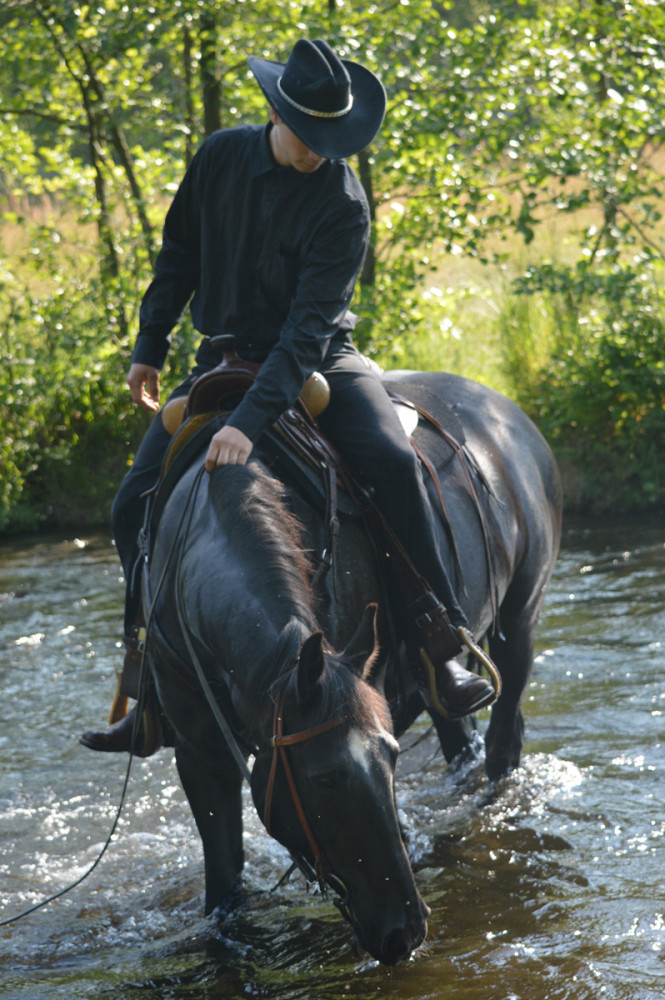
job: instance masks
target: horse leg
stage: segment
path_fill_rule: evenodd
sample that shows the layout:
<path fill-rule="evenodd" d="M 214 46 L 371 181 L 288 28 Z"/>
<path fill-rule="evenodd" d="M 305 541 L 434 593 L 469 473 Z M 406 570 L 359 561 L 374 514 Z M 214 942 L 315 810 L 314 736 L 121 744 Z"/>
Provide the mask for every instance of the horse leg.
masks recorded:
<path fill-rule="evenodd" d="M 524 736 L 524 722 L 520 706 L 522 696 L 530 676 L 534 651 L 534 637 L 537 614 L 527 607 L 518 615 L 508 615 L 502 606 L 502 619 L 505 638 L 491 637 L 489 643 L 490 654 L 501 675 L 503 692 L 492 707 L 490 722 L 485 736 L 486 756 L 486 773 L 491 780 L 497 780 L 519 766 Z"/>
<path fill-rule="evenodd" d="M 437 734 L 442 752 L 447 763 L 450 764 L 457 759 L 462 760 L 473 746 L 473 731 L 472 724 L 469 719 L 452 720 L 446 719 L 434 710 L 427 709 Z M 418 716 L 424 707 L 422 695 L 410 679 L 410 689 L 398 697 L 394 691 L 392 692 L 391 707 L 396 735 L 401 736 Z M 402 669 L 410 669 L 403 664 Z"/>
<path fill-rule="evenodd" d="M 207 915 L 227 900 L 243 868 L 244 860 L 242 841 L 242 805 L 241 796 L 242 776 L 238 768 L 230 758 L 226 764 L 210 766 L 205 759 L 179 746 L 176 750 L 176 762 L 181 782 L 188 799 L 202 841 L 204 854 L 206 896 L 205 911 Z"/>
<path fill-rule="evenodd" d="M 435 711 L 429 711 L 430 715 L 439 740 L 442 752 L 447 763 L 450 764 L 455 761 L 462 761 L 470 751 L 473 745 L 471 724 L 467 719 L 453 720 L 448 720 Z"/>

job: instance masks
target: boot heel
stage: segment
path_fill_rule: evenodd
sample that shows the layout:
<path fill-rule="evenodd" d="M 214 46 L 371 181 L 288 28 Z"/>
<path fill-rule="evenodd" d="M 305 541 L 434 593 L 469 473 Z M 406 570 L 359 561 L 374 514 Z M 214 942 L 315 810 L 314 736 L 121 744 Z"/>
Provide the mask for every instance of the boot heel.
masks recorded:
<path fill-rule="evenodd" d="M 434 665 L 428 654 L 424 648 L 420 648 L 418 652 L 422 667 L 424 672 L 427 691 L 430 700 L 431 706 L 437 713 L 447 719 L 452 718 L 446 706 L 442 702 L 439 696 L 436 683 L 436 677 Z"/>

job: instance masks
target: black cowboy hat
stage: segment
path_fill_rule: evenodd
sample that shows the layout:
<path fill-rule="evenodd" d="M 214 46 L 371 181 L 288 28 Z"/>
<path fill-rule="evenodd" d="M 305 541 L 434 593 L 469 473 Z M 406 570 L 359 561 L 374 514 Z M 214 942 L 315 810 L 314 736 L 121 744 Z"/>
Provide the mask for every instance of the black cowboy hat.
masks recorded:
<path fill-rule="evenodd" d="M 365 148 L 376 135 L 385 114 L 386 97 L 383 85 L 375 74 L 358 63 L 339 59 L 326 41 L 301 39 L 295 45 L 286 65 L 255 56 L 249 57 L 248 63 L 269 103 L 287 126 L 307 147 L 320 156 L 330 159 L 347 157 Z"/>

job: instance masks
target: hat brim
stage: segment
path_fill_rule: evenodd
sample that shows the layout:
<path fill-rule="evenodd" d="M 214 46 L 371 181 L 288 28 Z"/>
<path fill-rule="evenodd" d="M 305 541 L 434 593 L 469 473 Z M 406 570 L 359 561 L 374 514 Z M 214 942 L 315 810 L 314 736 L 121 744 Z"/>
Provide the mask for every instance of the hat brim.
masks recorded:
<path fill-rule="evenodd" d="M 249 67 L 256 78 L 267 100 L 287 126 L 313 152 L 327 159 L 338 159 L 353 155 L 368 146 L 380 128 L 386 109 L 386 95 L 383 85 L 376 75 L 358 63 L 342 60 L 350 76 L 353 99 L 352 107 L 344 116 L 336 118 L 322 118 L 302 112 L 292 106 L 279 92 L 277 83 L 284 71 L 284 64 L 251 55 L 248 60 Z"/>

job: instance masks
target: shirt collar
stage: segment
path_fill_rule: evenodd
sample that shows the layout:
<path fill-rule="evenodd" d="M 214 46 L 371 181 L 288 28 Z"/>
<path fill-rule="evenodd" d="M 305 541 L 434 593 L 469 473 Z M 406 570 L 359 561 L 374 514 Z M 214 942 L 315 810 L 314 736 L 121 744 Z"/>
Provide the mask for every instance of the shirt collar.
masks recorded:
<path fill-rule="evenodd" d="M 273 124 L 269 123 L 258 133 L 258 139 L 256 153 L 251 170 L 251 177 L 257 177 L 274 169 L 278 166 L 277 165 L 272 153 L 270 146 L 269 135 Z"/>
<path fill-rule="evenodd" d="M 250 171 L 251 178 L 256 178 L 274 171 L 276 176 L 280 178 L 281 183 L 286 186 L 321 183 L 321 179 L 330 168 L 329 165 L 331 161 L 324 162 L 314 173 L 306 174 L 300 173 L 293 168 L 280 166 L 275 159 L 270 145 L 270 135 L 273 125 L 269 122 L 261 129 L 257 133 L 255 154 Z"/>

